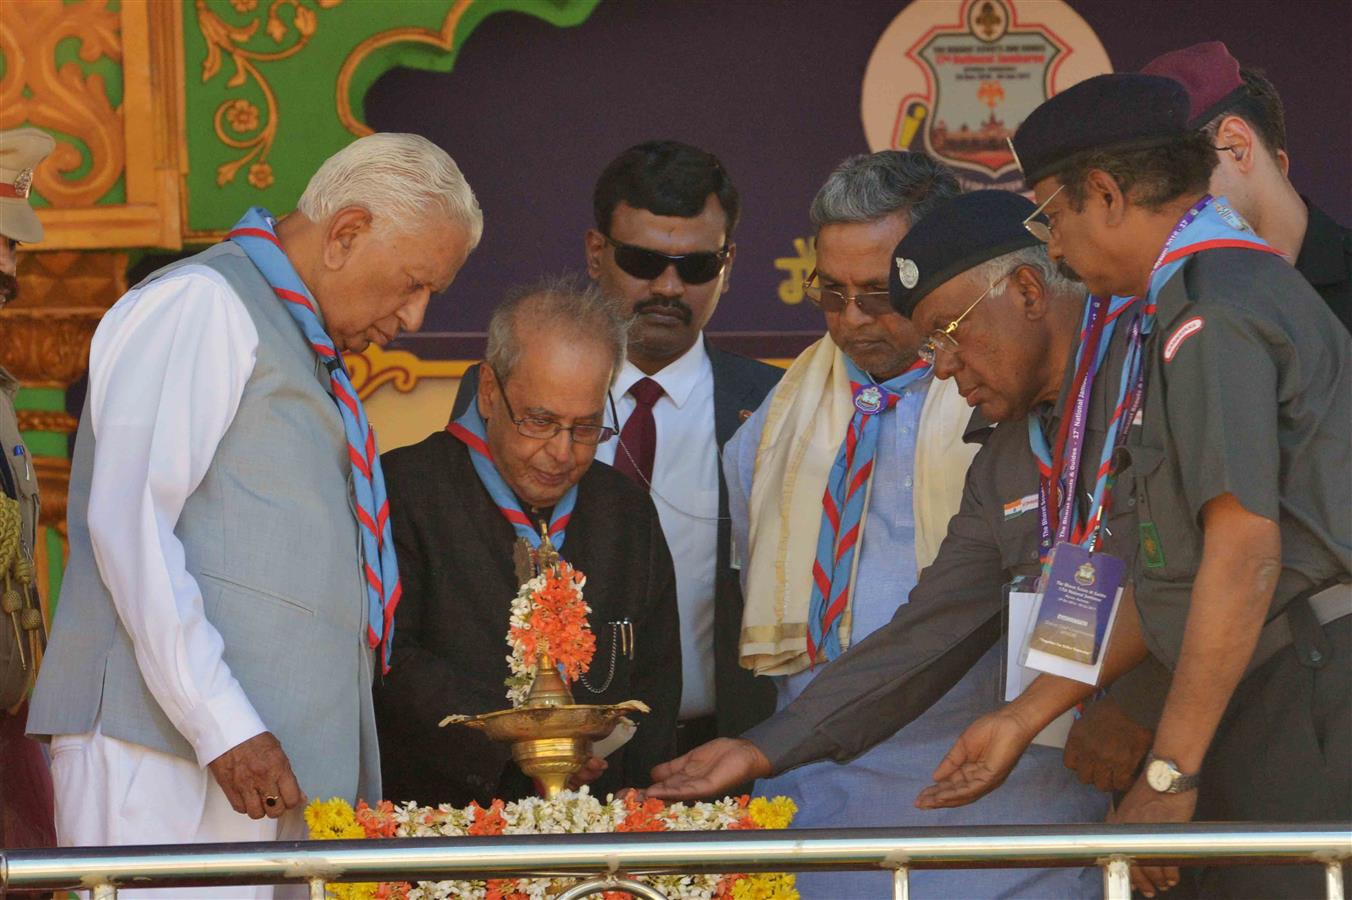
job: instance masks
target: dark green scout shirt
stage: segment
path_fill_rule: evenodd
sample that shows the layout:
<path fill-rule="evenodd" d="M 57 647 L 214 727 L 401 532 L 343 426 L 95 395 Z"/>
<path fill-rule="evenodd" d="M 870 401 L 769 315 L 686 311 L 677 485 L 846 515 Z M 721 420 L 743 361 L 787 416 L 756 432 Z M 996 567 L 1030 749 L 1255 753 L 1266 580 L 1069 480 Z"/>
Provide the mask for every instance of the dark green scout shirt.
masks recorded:
<path fill-rule="evenodd" d="M 791 705 L 743 734 L 767 755 L 777 772 L 825 757 L 845 761 L 873 747 L 924 713 L 964 676 L 1004 631 L 1005 586 L 1016 577 L 1040 574 L 1040 544 L 1037 501 L 1040 478 L 1037 460 L 1030 447 L 1026 419 L 1001 423 L 990 434 L 968 470 L 962 502 L 933 563 L 923 571 L 906 604 L 900 606 L 892 620 L 829 664 Z M 1092 490 L 1107 427 L 1116 398 L 1132 318 L 1140 312 L 1139 304 L 1121 316 L 1091 397 L 1078 493 L 1082 499 Z M 1136 546 L 1135 502 L 1129 490 L 1118 489 L 1100 550 L 1131 560 Z M 1036 411 L 1051 435 L 1070 401 L 1067 395 L 1073 367 L 1068 360 L 1059 400 Z"/>
<path fill-rule="evenodd" d="M 1230 492 L 1248 510 L 1280 525 L 1282 570 L 1267 619 L 1277 616 L 1297 592 L 1352 571 L 1352 338 L 1298 271 L 1275 255 L 1240 249 L 1214 249 L 1196 253 L 1165 285 L 1158 298 L 1158 320 L 1146 349 L 1147 385 L 1142 428 L 1133 430 L 1130 448 L 1142 543 L 1135 571 L 1136 599 L 1146 641 L 1153 654 L 1172 669 L 1177 662 L 1203 546 L 1202 509 L 1212 499 Z"/>

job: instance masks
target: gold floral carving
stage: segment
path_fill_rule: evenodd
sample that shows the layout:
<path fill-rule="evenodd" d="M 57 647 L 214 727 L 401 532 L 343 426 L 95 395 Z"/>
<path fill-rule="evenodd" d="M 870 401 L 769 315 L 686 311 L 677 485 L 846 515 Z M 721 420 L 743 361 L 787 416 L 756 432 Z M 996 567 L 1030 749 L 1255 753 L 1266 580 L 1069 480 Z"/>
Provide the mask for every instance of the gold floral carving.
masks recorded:
<path fill-rule="evenodd" d="M 277 134 L 279 119 L 279 110 L 275 94 L 258 65 L 294 56 L 307 45 L 317 29 L 318 19 L 315 11 L 298 0 L 272 0 L 263 21 L 266 33 L 280 48 L 294 27 L 295 43 L 273 52 L 259 52 L 243 47 L 258 31 L 260 19 L 243 26 L 232 26 L 211 11 L 204 0 L 196 0 L 197 23 L 208 48 L 202 71 L 202 82 L 208 82 L 221 72 L 225 56 L 229 58 L 235 69 L 226 84 L 228 88 L 241 88 L 252 78 L 263 95 L 265 110 L 261 110 L 249 100 L 236 98 L 224 101 L 214 113 L 214 127 L 218 139 L 233 150 L 243 151 L 242 155 L 217 167 L 217 183 L 222 186 L 233 181 L 242 167 L 248 166 L 247 177 L 249 184 L 260 190 L 271 185 L 275 179 L 268 157 Z M 232 0 L 232 5 L 238 13 L 249 13 L 257 7 L 257 0 Z M 324 9 L 335 7 L 342 0 L 316 0 L 318 7 Z M 291 8 L 291 26 L 285 23 L 280 13 L 285 6 Z"/>
<path fill-rule="evenodd" d="M 33 463 L 39 486 L 39 495 L 41 503 L 39 524 L 56 529 L 63 539 L 63 559 L 65 548 L 64 544 L 67 533 L 67 500 L 71 471 L 71 461 L 65 458 L 34 456 Z M 43 596 L 51 596 L 45 591 Z"/>
<path fill-rule="evenodd" d="M 78 427 L 78 419 L 63 411 L 21 409 L 16 411 L 19 431 L 37 431 L 69 434 L 75 432 Z"/>
<path fill-rule="evenodd" d="M 460 378 L 473 362 L 449 360 L 424 360 L 407 351 L 387 351 L 373 344 L 358 354 L 346 353 L 344 359 L 359 397 L 364 401 L 384 385 L 392 385 L 399 393 L 410 393 L 422 378 Z"/>
<path fill-rule="evenodd" d="M 0 363 L 26 386 L 65 388 L 78 379 L 87 367 L 90 340 L 103 314 L 125 290 L 126 253 L 63 252 L 25 253 L 21 257 L 18 273 L 20 296 L 0 312 Z"/>
<path fill-rule="evenodd" d="M 57 146 L 48 162 L 34 173 L 34 186 L 54 208 L 91 206 L 114 186 L 122 172 L 126 158 L 122 111 L 111 106 L 101 74 L 87 74 L 72 60 L 58 67 L 55 59 L 57 44 L 72 38 L 79 42 L 79 58 L 91 63 L 106 57 L 120 64 L 123 52 L 120 13 L 109 4 L 91 2 L 74 4 L 34 0 L 4 0 L 5 14 L 0 16 L 0 44 L 4 49 L 4 74 L 0 81 L 0 129 L 30 124 L 56 132 Z M 87 164 L 89 169 L 82 175 L 66 177 Z"/>
<path fill-rule="evenodd" d="M 457 0 L 438 30 L 415 27 L 401 27 L 376 34 L 363 40 L 349 55 L 340 69 L 336 84 L 336 100 L 339 119 L 346 129 L 358 136 L 365 136 L 374 132 L 353 113 L 350 96 L 352 79 L 359 66 L 372 52 L 383 47 L 399 43 L 413 43 L 429 45 L 448 52 L 454 49 L 455 33 L 461 19 L 474 0 Z"/>

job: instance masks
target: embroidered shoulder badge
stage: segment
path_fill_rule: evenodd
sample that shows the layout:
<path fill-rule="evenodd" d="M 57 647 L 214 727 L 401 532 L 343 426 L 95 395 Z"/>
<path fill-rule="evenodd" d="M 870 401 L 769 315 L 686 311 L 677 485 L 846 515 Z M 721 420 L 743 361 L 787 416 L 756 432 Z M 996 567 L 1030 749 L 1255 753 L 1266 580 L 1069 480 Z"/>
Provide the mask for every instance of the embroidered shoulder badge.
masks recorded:
<path fill-rule="evenodd" d="M 1183 343 L 1190 337 L 1201 331 L 1204 326 L 1204 320 L 1199 316 L 1194 316 L 1181 323 L 1171 336 L 1166 341 L 1163 353 L 1165 362 L 1171 362 Z"/>

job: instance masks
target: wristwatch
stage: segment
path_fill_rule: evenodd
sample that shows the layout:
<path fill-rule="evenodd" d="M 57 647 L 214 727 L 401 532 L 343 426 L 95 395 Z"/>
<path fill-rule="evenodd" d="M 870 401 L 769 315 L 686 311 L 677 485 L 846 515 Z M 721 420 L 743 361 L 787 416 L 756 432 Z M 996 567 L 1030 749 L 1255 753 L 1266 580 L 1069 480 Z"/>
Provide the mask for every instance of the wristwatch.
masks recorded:
<path fill-rule="evenodd" d="M 1154 790 L 1161 793 L 1174 794 L 1195 790 L 1200 784 L 1200 774 L 1184 775 L 1173 761 L 1157 757 L 1152 751 L 1147 757 L 1145 767 L 1145 777 L 1148 785 Z"/>

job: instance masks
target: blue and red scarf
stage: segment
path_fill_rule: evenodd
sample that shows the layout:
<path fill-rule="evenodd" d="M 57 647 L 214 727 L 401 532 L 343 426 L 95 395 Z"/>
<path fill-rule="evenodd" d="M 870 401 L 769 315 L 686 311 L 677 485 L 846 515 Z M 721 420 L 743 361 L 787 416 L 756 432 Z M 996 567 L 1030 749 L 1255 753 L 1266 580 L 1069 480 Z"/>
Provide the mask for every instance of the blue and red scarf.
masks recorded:
<path fill-rule="evenodd" d="M 477 402 L 472 401 L 464 414 L 447 426 L 447 431 L 469 447 L 471 461 L 479 479 L 502 514 L 513 527 L 518 536 L 526 540 L 533 549 L 538 549 L 542 542 L 537 526 L 524 512 L 514 493 L 502 477 L 493 461 L 491 451 L 487 443 L 485 423 L 478 410 Z M 578 487 L 574 484 L 555 505 L 548 527 L 551 542 L 556 550 L 561 551 L 565 540 L 567 526 L 576 502 Z"/>
<path fill-rule="evenodd" d="M 339 352 L 321 324 L 314 298 L 293 267 L 282 248 L 275 231 L 276 221 L 265 208 L 252 207 L 226 237 L 241 248 L 283 301 L 312 348 L 329 370 L 331 392 L 344 425 L 355 491 L 356 511 L 363 552 L 362 566 L 368 592 L 368 642 L 371 649 L 381 648 L 381 670 L 388 673 L 395 613 L 402 591 L 389 517 L 389 505 L 374 432 Z"/>
<path fill-rule="evenodd" d="M 875 383 L 846 356 L 845 361 L 854 397 L 855 410 L 828 478 L 822 501 L 823 513 L 819 529 L 808 616 L 807 652 L 814 665 L 820 652 L 829 662 L 843 653 L 838 632 L 842 614 L 848 607 L 867 493 L 874 467 L 882 413 L 894 407 L 907 386 L 931 374 L 932 368 L 919 360 L 903 373 L 881 384 Z"/>

